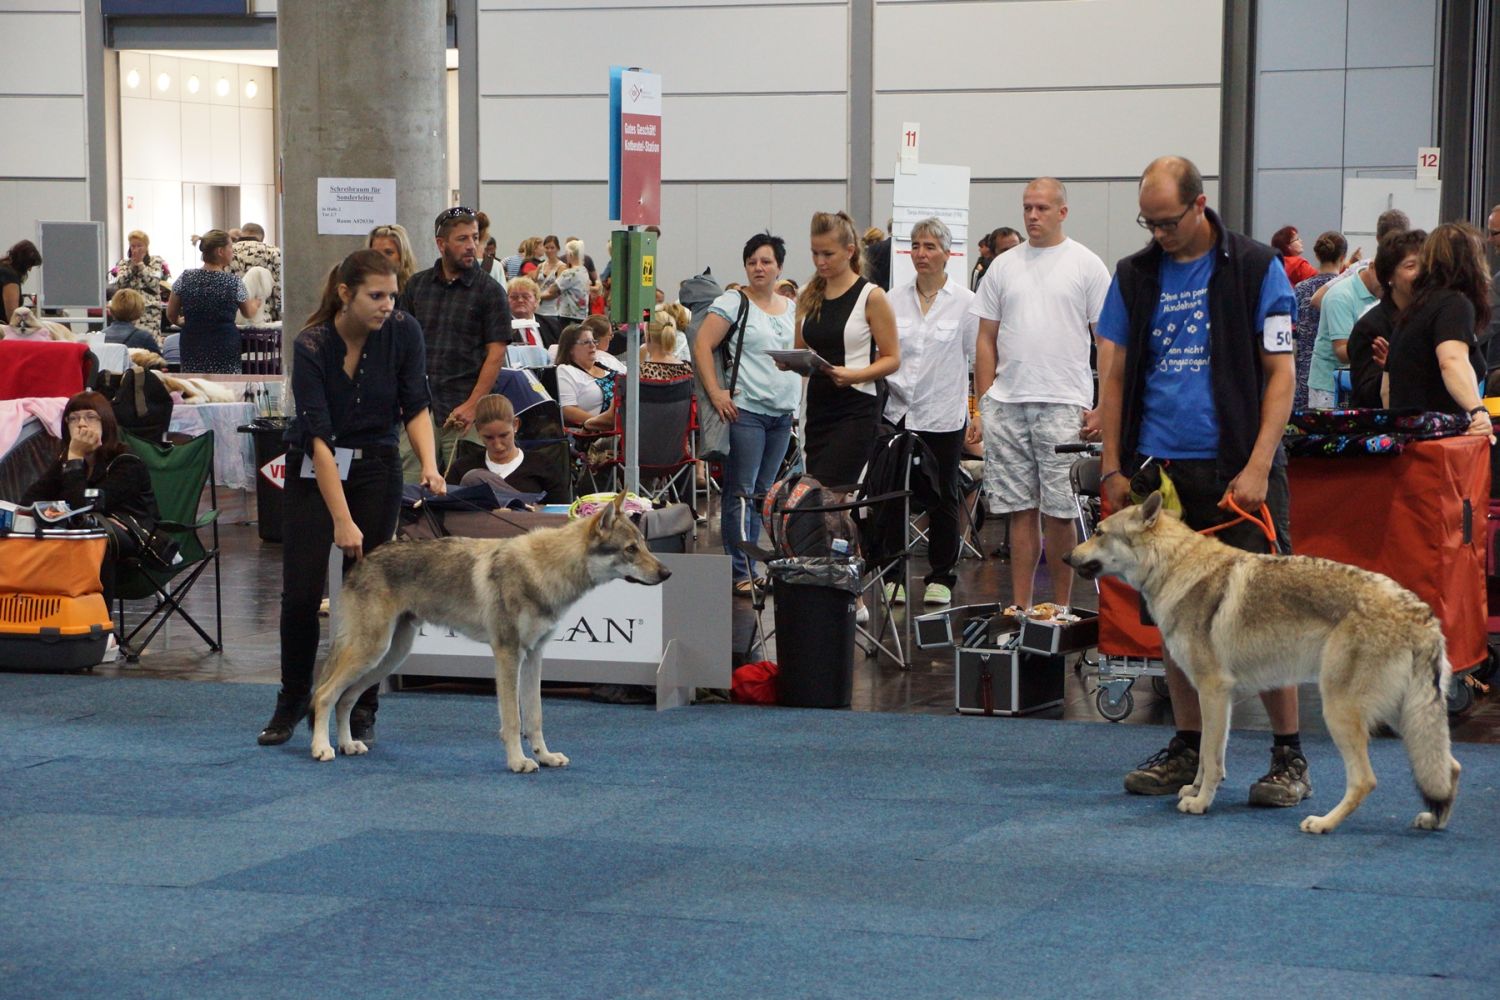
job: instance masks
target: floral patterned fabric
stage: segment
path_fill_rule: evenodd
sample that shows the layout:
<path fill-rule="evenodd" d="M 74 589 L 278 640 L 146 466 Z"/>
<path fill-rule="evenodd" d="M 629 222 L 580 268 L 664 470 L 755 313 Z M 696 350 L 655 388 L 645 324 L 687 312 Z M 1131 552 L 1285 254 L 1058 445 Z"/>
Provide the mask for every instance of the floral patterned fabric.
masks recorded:
<path fill-rule="evenodd" d="M 148 255 L 141 263 L 134 263 L 127 257 L 120 260 L 111 271 L 118 289 L 130 288 L 140 292 L 146 300 L 146 311 L 136 324 L 146 330 L 159 342 L 161 338 L 164 304 L 161 299 L 161 285 L 170 278 L 170 269 L 164 259 L 158 256 Z"/>
<path fill-rule="evenodd" d="M 1399 410 L 1380 409 L 1302 410 L 1293 411 L 1283 442 L 1289 456 L 1330 456 L 1384 454 L 1399 454 L 1409 442 L 1463 435 L 1471 422 L 1467 416 L 1409 409 Z"/>

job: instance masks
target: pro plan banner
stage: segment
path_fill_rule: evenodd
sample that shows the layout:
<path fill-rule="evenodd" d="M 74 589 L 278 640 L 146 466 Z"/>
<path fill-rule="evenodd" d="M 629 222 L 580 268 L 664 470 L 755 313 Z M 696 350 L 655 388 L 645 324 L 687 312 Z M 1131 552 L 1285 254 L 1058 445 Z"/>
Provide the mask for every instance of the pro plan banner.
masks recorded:
<path fill-rule="evenodd" d="M 619 144 L 619 221 L 625 225 L 660 225 L 662 97 L 661 77 L 657 74 L 626 69 L 620 77 Z"/>
<path fill-rule="evenodd" d="M 545 659 L 622 661 L 658 663 L 663 653 L 662 603 L 664 588 L 636 584 L 621 580 L 614 580 L 588 593 L 560 616 L 556 630 L 544 649 Z M 414 654 L 460 655 L 487 658 L 493 656 L 489 646 L 455 633 L 449 629 L 423 623 L 411 649 Z"/>

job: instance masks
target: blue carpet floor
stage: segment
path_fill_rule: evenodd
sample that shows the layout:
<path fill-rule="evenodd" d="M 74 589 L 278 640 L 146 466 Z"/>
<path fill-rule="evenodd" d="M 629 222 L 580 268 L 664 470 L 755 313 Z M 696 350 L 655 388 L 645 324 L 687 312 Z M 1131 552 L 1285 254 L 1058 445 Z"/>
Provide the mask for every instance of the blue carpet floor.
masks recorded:
<path fill-rule="evenodd" d="M 1399 742 L 1377 740 L 1373 754 L 1381 787 L 1336 834 L 1318 839 L 1295 829 L 1306 809 L 1264 812 L 1243 806 L 1244 790 L 1268 761 L 1265 734 L 1240 732 L 1230 743 L 1230 781 L 1209 817 L 1180 817 L 1172 801 L 1124 796 L 1119 776 L 1167 737 L 1161 729 L 1077 723 L 702 706 L 665 713 L 563 700 L 546 702 L 549 743 L 574 759 L 570 768 L 517 777 L 504 769 L 493 699 L 420 693 L 385 698 L 372 755 L 319 765 L 307 755 L 305 729 L 285 748 L 257 748 L 253 738 L 275 698 L 266 686 L 0 674 L 0 997 L 245 998 L 321 995 L 378 998 L 650 998 L 1369 997 L 1491 997 L 1500 978 L 1500 891 L 1492 864 L 1500 819 L 1500 746 L 1459 745 L 1464 781 L 1451 830 L 1434 836 L 1407 828 L 1419 805 Z M 1308 742 L 1319 813 L 1342 793 L 1342 770 L 1331 744 Z"/>

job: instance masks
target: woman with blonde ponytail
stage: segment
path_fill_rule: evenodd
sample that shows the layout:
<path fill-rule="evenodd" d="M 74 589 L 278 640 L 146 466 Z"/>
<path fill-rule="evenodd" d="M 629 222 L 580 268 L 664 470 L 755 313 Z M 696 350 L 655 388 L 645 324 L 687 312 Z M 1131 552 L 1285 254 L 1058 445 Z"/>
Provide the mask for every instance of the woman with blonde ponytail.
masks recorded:
<path fill-rule="evenodd" d="M 899 369 L 900 359 L 895 317 L 885 292 L 861 277 L 860 240 L 852 219 L 842 212 L 813 214 L 811 229 L 811 250 L 816 272 L 797 298 L 796 347 L 813 349 L 833 367 L 811 375 L 808 383 L 805 452 L 807 471 L 825 485 L 834 488 L 858 482 L 874 441 L 885 395 L 883 379 Z"/>
<path fill-rule="evenodd" d="M 437 469 L 423 334 L 414 317 L 396 308 L 398 266 L 374 249 L 353 252 L 328 273 L 319 305 L 295 340 L 291 380 L 297 414 L 288 428 L 283 516 L 283 584 L 280 625 L 282 685 L 273 715 L 257 739 L 262 746 L 284 744 L 307 711 L 319 636 L 318 608 L 324 589 L 329 548 L 336 545 L 345 555 L 345 569 L 395 533 L 404 483 L 397 434 L 403 423 L 421 467 L 421 485 L 434 493 L 446 492 L 443 478 Z M 350 718 L 354 739 L 370 742 L 377 703 L 373 686 L 361 696 Z"/>

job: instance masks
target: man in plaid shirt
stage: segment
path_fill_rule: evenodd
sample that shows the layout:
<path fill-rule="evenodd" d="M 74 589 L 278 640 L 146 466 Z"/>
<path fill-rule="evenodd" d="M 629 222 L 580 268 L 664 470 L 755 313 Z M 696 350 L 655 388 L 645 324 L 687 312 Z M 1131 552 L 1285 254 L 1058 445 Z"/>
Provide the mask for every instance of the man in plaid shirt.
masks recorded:
<path fill-rule="evenodd" d="M 478 400 L 491 392 L 504 362 L 506 346 L 512 341 L 511 317 L 505 290 L 476 266 L 479 253 L 477 217 L 470 209 L 454 207 L 439 214 L 435 222 L 435 242 L 440 255 L 434 266 L 410 277 L 397 304 L 416 319 L 424 332 L 428 373 L 440 466 L 445 465 L 459 438 L 479 441 L 472 425 Z M 403 466 L 407 482 L 419 481 L 420 470 L 403 438 Z"/>

